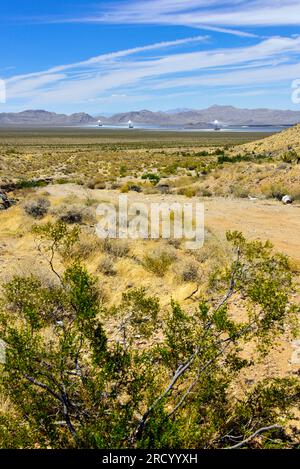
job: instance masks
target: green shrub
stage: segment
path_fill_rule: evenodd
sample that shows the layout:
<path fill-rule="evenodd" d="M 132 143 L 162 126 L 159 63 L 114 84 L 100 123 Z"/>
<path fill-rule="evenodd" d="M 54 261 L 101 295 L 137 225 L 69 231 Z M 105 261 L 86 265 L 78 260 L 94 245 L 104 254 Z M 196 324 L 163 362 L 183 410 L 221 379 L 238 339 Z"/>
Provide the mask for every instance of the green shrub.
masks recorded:
<path fill-rule="evenodd" d="M 158 174 L 154 173 L 147 173 L 142 175 L 142 179 L 148 179 L 153 185 L 157 185 L 158 184 L 160 180 L 160 176 Z"/>
<path fill-rule="evenodd" d="M 123 165 L 120 166 L 120 177 L 125 177 L 127 174 L 127 166 L 123 164 Z"/>
<path fill-rule="evenodd" d="M 247 242 L 240 232 L 226 234 L 235 254 L 234 261 L 223 269 L 217 270 L 211 280 L 210 300 L 201 300 L 193 314 L 174 301 L 161 312 L 158 298 L 149 296 L 144 288 L 124 292 L 121 303 L 106 309 L 101 301 L 101 287 L 78 259 L 67 264 L 55 286 L 43 284 L 42 279 L 34 277 L 14 277 L 2 290 L 0 320 L 0 338 L 7 344 L 6 363 L 1 367 L 0 382 L 1 395 L 14 407 L 9 417 L 0 414 L 0 442 L 2 448 L 52 448 L 119 449 L 131 448 L 160 449 L 193 448 L 200 449 L 274 447 L 295 448 L 298 444 L 289 426 L 295 416 L 300 397 L 299 377 L 262 379 L 251 387 L 236 392 L 236 388 L 247 368 L 265 357 L 278 337 L 287 329 L 292 330 L 300 307 L 293 302 L 294 287 L 289 263 L 286 257 L 273 252 L 271 243 Z M 35 233 L 44 243 L 44 254 L 49 257 L 49 269 L 54 272 L 53 253 L 58 254 L 78 241 L 73 230 L 60 223 L 36 227 Z M 233 320 L 229 303 L 238 299 L 245 302 L 243 320 Z M 254 348 L 251 358 L 245 358 L 244 352 L 250 345 Z"/>
<path fill-rule="evenodd" d="M 46 187 L 48 184 L 48 182 L 44 180 L 20 180 L 15 184 L 17 189 L 26 189 L 40 187 Z"/>
<path fill-rule="evenodd" d="M 295 150 L 291 150 L 289 151 L 284 153 L 281 158 L 283 162 L 292 164 L 293 163 L 297 162 L 300 160 L 300 156 Z"/>

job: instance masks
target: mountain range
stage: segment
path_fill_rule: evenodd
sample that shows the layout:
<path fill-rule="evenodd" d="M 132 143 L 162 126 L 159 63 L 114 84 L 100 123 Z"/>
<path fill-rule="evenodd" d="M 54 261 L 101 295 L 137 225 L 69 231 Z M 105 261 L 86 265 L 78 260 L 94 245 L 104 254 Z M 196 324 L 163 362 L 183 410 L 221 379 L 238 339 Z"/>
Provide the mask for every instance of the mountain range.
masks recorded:
<path fill-rule="evenodd" d="M 78 126 L 94 124 L 100 119 L 103 124 L 112 125 L 125 125 L 129 120 L 136 124 L 141 124 L 162 127 L 203 128 L 212 127 L 215 120 L 218 120 L 220 124 L 227 125 L 251 126 L 260 125 L 293 125 L 300 122 L 300 111 L 265 109 L 267 108 L 255 109 L 243 109 L 230 106 L 214 106 L 201 110 L 185 109 L 180 109 L 164 112 L 155 112 L 147 110 L 134 111 L 116 114 L 110 117 L 104 116 L 92 116 L 83 112 L 70 115 L 63 114 L 59 114 L 42 110 L 28 110 L 17 113 L 0 113 L 0 127 L 13 126 L 18 126 L 22 127 L 31 126 L 42 126 L 46 127 L 59 126 Z"/>
<path fill-rule="evenodd" d="M 16 113 L 0 113 L 0 127 L 11 126 L 66 126 L 81 125 L 88 124 L 97 122 L 95 118 L 85 113 L 77 113 L 70 115 L 63 114 L 59 114 L 42 110 L 27 110 L 22 112 Z"/>

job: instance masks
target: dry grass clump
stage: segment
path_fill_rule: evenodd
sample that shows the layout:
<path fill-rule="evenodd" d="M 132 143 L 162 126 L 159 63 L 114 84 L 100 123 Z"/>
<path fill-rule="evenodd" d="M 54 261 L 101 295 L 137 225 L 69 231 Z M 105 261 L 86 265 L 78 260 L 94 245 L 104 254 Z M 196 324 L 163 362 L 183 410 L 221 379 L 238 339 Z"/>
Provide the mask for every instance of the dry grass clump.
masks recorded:
<path fill-rule="evenodd" d="M 204 264 L 208 263 L 212 270 L 216 267 L 226 265 L 231 259 L 231 252 L 225 240 L 223 241 L 217 237 L 208 229 L 205 233 L 205 239 L 203 247 L 199 249 L 192 252 L 197 262 Z"/>
<path fill-rule="evenodd" d="M 281 183 L 270 183 L 272 184 L 267 184 L 262 187 L 262 193 L 268 198 L 274 198 L 278 200 L 281 200 L 283 196 L 289 193 L 289 191 L 286 186 Z"/>
<path fill-rule="evenodd" d="M 101 261 L 99 265 L 98 270 L 102 273 L 107 276 L 116 276 L 117 273 L 115 269 L 115 263 L 112 257 L 110 256 L 105 256 Z"/>
<path fill-rule="evenodd" d="M 250 192 L 248 188 L 242 185 L 237 184 L 230 187 L 230 191 L 234 197 L 239 198 L 247 198 L 250 194 Z"/>
<path fill-rule="evenodd" d="M 167 241 L 168 243 L 168 244 L 176 249 L 180 249 L 181 247 L 181 239 L 175 238 L 171 238 Z"/>
<path fill-rule="evenodd" d="M 42 219 L 48 212 L 50 207 L 50 203 L 48 199 L 39 198 L 39 199 L 27 201 L 24 205 L 24 209 L 27 215 L 28 215 L 36 219 Z"/>
<path fill-rule="evenodd" d="M 123 193 L 128 193 L 129 191 L 129 187 L 128 183 L 123 184 L 120 188 L 120 192 Z"/>
<path fill-rule="evenodd" d="M 102 241 L 93 233 L 89 233 L 83 232 L 85 233 L 81 233 L 78 241 L 72 248 L 72 257 L 79 257 L 85 260 L 89 258 L 93 255 L 102 251 Z"/>
<path fill-rule="evenodd" d="M 195 197 L 197 194 L 198 188 L 194 186 L 187 186 L 189 187 L 185 187 L 178 190 L 178 194 L 181 195 L 183 195 L 189 198 Z"/>
<path fill-rule="evenodd" d="M 170 185 L 179 189 L 182 188 L 183 190 L 188 187 L 195 183 L 195 178 L 191 176 L 187 176 L 186 175 L 182 176 L 170 179 Z"/>
<path fill-rule="evenodd" d="M 97 177 L 91 180 L 87 183 L 87 187 L 90 189 L 98 189 L 102 190 L 106 188 L 106 182 L 104 178 L 105 177 Z"/>
<path fill-rule="evenodd" d="M 172 264 L 177 258 L 176 252 L 172 249 L 164 248 L 160 247 L 150 253 L 146 254 L 143 259 L 143 265 L 145 269 L 155 274 L 160 277 L 164 276 Z"/>
<path fill-rule="evenodd" d="M 96 224 L 96 220 L 93 208 L 83 206 L 78 204 L 79 205 L 73 205 L 69 206 L 67 205 L 63 205 L 57 210 L 54 213 L 60 220 L 68 224 L 85 224 L 92 225 Z"/>
<path fill-rule="evenodd" d="M 204 197 L 212 197 L 213 195 L 213 193 L 207 188 L 206 187 L 202 188 L 200 187 L 197 192 L 197 196 Z"/>
<path fill-rule="evenodd" d="M 199 270 L 199 265 L 194 261 L 193 260 L 185 262 L 179 271 L 180 280 L 184 282 L 198 282 L 200 277 Z"/>
<path fill-rule="evenodd" d="M 95 207 L 100 203 L 99 199 L 91 197 L 92 196 L 87 196 L 84 202 L 85 206 L 88 207 Z"/>
<path fill-rule="evenodd" d="M 106 240 L 102 240 L 102 250 L 108 254 L 114 257 L 125 257 L 129 254 L 130 248 L 129 244 L 127 240 L 113 239 L 104 239 Z"/>

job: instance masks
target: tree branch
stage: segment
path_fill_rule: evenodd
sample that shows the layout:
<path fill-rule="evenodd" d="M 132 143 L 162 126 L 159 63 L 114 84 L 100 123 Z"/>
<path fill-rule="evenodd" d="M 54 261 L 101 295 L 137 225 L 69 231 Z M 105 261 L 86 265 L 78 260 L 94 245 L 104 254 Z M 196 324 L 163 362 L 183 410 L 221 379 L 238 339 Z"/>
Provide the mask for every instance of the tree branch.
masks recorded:
<path fill-rule="evenodd" d="M 230 447 L 226 448 L 227 449 L 236 449 L 241 447 L 248 443 L 254 438 L 261 433 L 274 429 L 282 429 L 283 427 L 279 425 L 275 424 L 276 425 L 266 426 L 268 427 L 263 427 L 255 431 L 254 433 L 244 440 Z"/>
<path fill-rule="evenodd" d="M 47 385 L 38 381 L 34 378 L 26 374 L 22 375 L 29 381 L 33 384 L 45 390 L 50 394 L 56 399 L 63 403 L 63 400 L 59 394 L 58 394 L 54 391 Z"/>

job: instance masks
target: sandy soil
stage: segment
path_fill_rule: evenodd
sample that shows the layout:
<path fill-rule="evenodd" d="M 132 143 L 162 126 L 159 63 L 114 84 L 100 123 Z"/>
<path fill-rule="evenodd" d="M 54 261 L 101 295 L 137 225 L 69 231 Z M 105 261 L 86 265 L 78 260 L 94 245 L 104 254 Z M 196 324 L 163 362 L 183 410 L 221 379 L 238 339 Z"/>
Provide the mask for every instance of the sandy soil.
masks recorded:
<path fill-rule="evenodd" d="M 242 231 L 245 236 L 250 239 L 258 239 L 264 241 L 269 239 L 274 245 L 276 249 L 286 254 L 298 262 L 300 262 L 300 204 L 295 204 L 286 206 L 277 201 L 240 199 L 210 198 L 203 198 L 198 200 L 203 202 L 205 207 L 205 227 L 211 229 L 222 238 L 227 230 L 235 230 Z M 73 184 L 68 184 L 64 185 L 56 185 L 48 186 L 46 190 L 51 196 L 58 197 L 65 197 L 73 194 L 79 198 L 85 199 L 89 197 L 101 201 L 105 201 L 116 202 L 120 193 L 116 191 L 102 190 L 89 190 Z M 159 194 L 147 195 L 132 192 L 128 192 L 128 198 L 129 202 L 143 202 L 149 204 L 152 202 L 184 202 L 193 201 L 196 199 L 188 199 L 184 196 L 166 195 L 163 196 Z"/>

